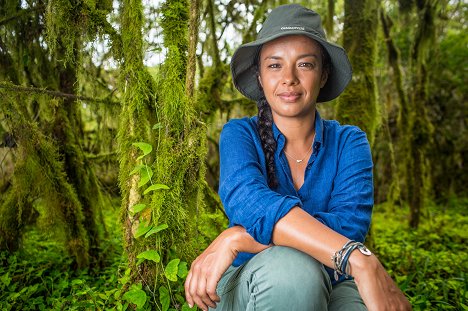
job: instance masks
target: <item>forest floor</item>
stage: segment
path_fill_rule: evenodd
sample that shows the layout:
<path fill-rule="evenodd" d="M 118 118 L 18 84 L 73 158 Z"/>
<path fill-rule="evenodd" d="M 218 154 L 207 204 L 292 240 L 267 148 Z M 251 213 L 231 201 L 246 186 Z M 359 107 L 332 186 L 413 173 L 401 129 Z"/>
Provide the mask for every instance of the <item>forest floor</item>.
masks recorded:
<path fill-rule="evenodd" d="M 414 310 L 468 310 L 467 302 L 468 294 L 468 199 L 454 201 L 446 206 L 438 206 L 432 205 L 427 208 L 420 226 L 417 230 L 410 230 L 407 225 L 408 209 L 386 205 L 377 205 L 374 210 L 371 248 L 378 256 L 392 276 L 411 301 Z M 33 226 L 26 231 L 22 250 L 14 254 L 0 253 L 0 310 L 125 310 L 128 305 L 121 297 L 122 281 L 125 277 L 126 263 L 122 247 L 122 234 L 118 220 L 118 206 L 104 211 L 108 234 L 102 246 L 105 257 L 99 267 L 76 272 L 72 267 L 72 261 L 65 253 L 60 242 L 55 239 L 57 232 L 44 233 Z"/>

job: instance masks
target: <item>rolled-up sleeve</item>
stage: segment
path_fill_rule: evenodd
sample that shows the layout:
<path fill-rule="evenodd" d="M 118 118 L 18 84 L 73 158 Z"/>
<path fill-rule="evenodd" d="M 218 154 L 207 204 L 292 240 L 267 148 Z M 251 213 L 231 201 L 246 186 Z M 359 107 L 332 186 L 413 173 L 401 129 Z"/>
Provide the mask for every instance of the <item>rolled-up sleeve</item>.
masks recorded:
<path fill-rule="evenodd" d="M 333 180 L 333 187 L 328 205 L 328 212 L 318 212 L 313 214 L 314 217 L 335 231 L 351 239 L 363 242 L 369 229 L 373 205 L 373 193 L 372 160 L 370 148 L 368 141 L 364 132 L 355 127 L 350 127 L 350 130 L 343 134 L 340 151 L 338 156 L 336 175 Z"/>
<path fill-rule="evenodd" d="M 269 188 L 267 183 L 263 152 L 259 148 L 255 141 L 259 139 L 253 131 L 248 119 L 232 120 L 225 125 L 220 136 L 220 179 L 219 194 L 230 222 L 230 226 L 239 225 L 243 226 L 250 235 L 261 244 L 270 244 L 272 240 L 273 226 L 295 206 L 303 207 L 300 201 L 297 197 L 279 194 Z"/>

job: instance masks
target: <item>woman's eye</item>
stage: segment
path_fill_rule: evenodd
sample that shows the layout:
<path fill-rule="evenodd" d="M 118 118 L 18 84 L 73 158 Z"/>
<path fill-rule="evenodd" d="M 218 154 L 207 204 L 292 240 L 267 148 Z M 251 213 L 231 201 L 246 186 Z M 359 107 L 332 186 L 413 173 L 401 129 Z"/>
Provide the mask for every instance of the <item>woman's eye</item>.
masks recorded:
<path fill-rule="evenodd" d="M 274 63 L 275 64 L 270 64 L 269 63 L 268 68 L 274 68 L 272 69 L 280 68 L 280 64 Z"/>
<path fill-rule="evenodd" d="M 314 63 L 305 62 L 301 62 L 303 63 L 299 63 L 299 67 L 308 68 L 312 69 L 313 67 L 314 69 L 315 65 Z"/>

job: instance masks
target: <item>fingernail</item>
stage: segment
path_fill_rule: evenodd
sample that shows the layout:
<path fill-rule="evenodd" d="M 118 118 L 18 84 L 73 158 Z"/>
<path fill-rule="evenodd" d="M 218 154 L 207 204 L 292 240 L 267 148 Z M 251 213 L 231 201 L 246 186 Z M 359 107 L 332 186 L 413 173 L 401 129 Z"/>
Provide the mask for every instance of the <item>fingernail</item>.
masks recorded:
<path fill-rule="evenodd" d="M 193 306 L 192 304 L 188 303 L 188 305 L 191 309 Z"/>

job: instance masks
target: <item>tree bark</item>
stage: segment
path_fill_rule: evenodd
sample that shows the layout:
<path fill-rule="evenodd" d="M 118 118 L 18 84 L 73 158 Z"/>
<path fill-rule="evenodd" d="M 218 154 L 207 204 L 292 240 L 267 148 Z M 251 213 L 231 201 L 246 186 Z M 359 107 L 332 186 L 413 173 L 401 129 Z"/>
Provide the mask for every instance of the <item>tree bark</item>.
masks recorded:
<path fill-rule="evenodd" d="M 375 68 L 376 42 L 378 19 L 378 9 L 376 1 L 372 0 L 351 0 L 345 2 L 344 43 L 344 47 L 347 51 L 353 68 L 353 78 L 344 93 L 340 96 L 336 112 L 337 119 L 342 123 L 356 125 L 366 132 L 369 140 L 372 145 L 376 129 L 380 122 L 380 116 L 377 101 L 377 95 L 374 68 Z"/>

